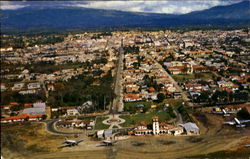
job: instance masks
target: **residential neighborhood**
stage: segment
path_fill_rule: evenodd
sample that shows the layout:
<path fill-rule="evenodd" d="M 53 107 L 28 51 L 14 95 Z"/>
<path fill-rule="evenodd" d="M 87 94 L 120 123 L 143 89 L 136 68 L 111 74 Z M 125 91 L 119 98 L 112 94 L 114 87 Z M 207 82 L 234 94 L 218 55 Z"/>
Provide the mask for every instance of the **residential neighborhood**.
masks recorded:
<path fill-rule="evenodd" d="M 62 40 L 53 44 L 46 44 L 30 46 L 22 48 L 15 48 L 9 47 L 1 48 L 2 63 L 1 76 L 1 123 L 4 127 L 20 125 L 24 127 L 33 124 L 44 123 L 43 130 L 55 135 L 71 135 L 84 137 L 92 147 L 101 141 L 112 145 L 114 141 L 132 146 L 145 144 L 149 141 L 138 141 L 142 138 L 151 137 L 155 140 L 159 137 L 166 138 L 170 141 L 153 141 L 163 145 L 174 144 L 180 140 L 191 143 L 199 144 L 219 135 L 240 134 L 244 137 L 249 131 L 249 88 L 250 84 L 249 61 L 249 32 L 242 30 L 224 31 L 220 30 L 194 31 L 183 32 L 167 30 L 157 31 L 136 31 L 90 32 L 65 35 Z"/>

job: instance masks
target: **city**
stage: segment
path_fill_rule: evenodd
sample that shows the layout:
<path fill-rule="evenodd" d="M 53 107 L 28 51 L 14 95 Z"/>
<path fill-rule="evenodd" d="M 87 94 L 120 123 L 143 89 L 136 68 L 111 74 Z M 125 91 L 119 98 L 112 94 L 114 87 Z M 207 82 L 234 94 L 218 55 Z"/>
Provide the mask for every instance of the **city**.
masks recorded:
<path fill-rule="evenodd" d="M 250 132 L 250 106 L 249 102 L 250 70 L 250 33 L 248 28 L 226 30 L 218 29 L 205 29 L 191 30 L 177 29 L 141 30 L 137 29 L 105 31 L 89 31 L 78 33 L 39 35 L 23 35 L 5 34 L 1 35 L 1 154 L 5 158 L 120 158 L 218 158 L 249 158 Z"/>

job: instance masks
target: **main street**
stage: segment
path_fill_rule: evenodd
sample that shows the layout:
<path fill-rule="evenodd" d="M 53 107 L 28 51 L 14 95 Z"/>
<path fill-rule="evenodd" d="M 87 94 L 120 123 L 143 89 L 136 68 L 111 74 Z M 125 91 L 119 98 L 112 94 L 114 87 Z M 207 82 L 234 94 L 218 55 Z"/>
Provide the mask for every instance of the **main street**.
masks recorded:
<path fill-rule="evenodd" d="M 122 78 L 123 62 L 124 56 L 124 52 L 122 44 L 121 47 L 119 49 L 118 62 L 117 66 L 115 82 L 114 87 L 115 98 L 113 99 L 113 103 L 111 105 L 110 109 L 110 113 L 115 113 L 122 112 L 123 110 L 124 104 L 123 106 L 123 101 Z"/>

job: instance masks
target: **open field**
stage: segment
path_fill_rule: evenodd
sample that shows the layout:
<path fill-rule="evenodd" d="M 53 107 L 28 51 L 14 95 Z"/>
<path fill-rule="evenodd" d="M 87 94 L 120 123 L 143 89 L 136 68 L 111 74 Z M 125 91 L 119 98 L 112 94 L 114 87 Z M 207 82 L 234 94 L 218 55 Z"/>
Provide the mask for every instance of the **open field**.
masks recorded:
<path fill-rule="evenodd" d="M 183 99 L 179 99 L 167 98 L 169 99 L 165 99 L 163 103 L 168 104 L 169 104 L 169 106 L 175 107 L 179 106 L 183 106 L 182 105 L 184 101 Z"/>
<path fill-rule="evenodd" d="M 161 111 L 159 112 L 153 112 L 141 113 L 130 115 L 125 115 L 119 116 L 127 121 L 124 122 L 126 123 L 121 124 L 121 126 L 126 127 L 128 127 L 133 126 L 139 122 L 143 121 L 148 124 L 152 122 L 152 118 L 153 116 L 157 116 L 159 117 L 159 121 L 167 121 L 171 119 L 171 117 L 167 111 Z"/>
<path fill-rule="evenodd" d="M 246 135 L 242 135 L 236 134 L 238 135 L 212 136 L 203 135 L 199 136 L 181 136 L 177 137 L 169 136 L 147 137 L 132 137 L 126 140 L 120 141 L 113 147 L 105 147 L 104 149 L 94 150 L 85 150 L 79 145 L 74 152 L 70 151 L 64 152 L 46 153 L 39 154 L 32 158 L 39 159 L 52 159 L 56 158 L 71 159 L 79 158 L 102 159 L 116 158 L 119 159 L 153 159 L 171 159 L 187 157 L 207 154 L 212 153 L 217 151 L 230 150 L 230 151 L 234 148 L 238 147 L 239 144 L 247 139 Z M 245 153 L 250 152 L 249 148 Z M 247 154 L 242 156 L 247 158 Z"/>
<path fill-rule="evenodd" d="M 212 79 L 213 78 L 213 74 L 211 73 L 196 73 L 194 74 L 188 74 L 172 75 L 172 77 L 178 82 L 185 82 L 187 80 L 197 79 L 198 78 L 204 80 L 208 79 Z"/>
<path fill-rule="evenodd" d="M 25 155 L 30 153 L 43 152 L 53 152 L 57 151 L 58 144 L 59 144 L 63 141 L 64 137 L 62 136 L 58 136 L 50 134 L 46 132 L 44 124 L 38 123 L 27 123 L 24 125 L 1 125 L 1 148 L 7 151 L 2 151 L 2 155 L 5 156 L 9 156 L 8 153 L 15 154 L 19 154 L 16 156 L 14 155 L 13 158 L 22 158 L 22 155 Z"/>

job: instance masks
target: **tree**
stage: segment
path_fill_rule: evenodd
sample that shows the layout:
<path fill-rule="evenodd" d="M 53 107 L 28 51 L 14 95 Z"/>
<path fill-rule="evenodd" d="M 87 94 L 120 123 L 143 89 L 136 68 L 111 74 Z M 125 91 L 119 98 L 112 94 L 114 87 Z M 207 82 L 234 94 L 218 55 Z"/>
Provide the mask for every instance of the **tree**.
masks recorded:
<path fill-rule="evenodd" d="M 162 93 L 158 93 L 160 94 L 157 94 L 157 102 L 160 103 L 164 101 L 165 97 L 166 96 Z"/>
<path fill-rule="evenodd" d="M 9 109 L 12 111 L 18 111 L 23 109 L 25 107 L 22 105 L 17 105 L 13 106 Z"/>
<path fill-rule="evenodd" d="M 42 120 L 45 120 L 47 117 L 47 115 L 42 115 Z"/>

